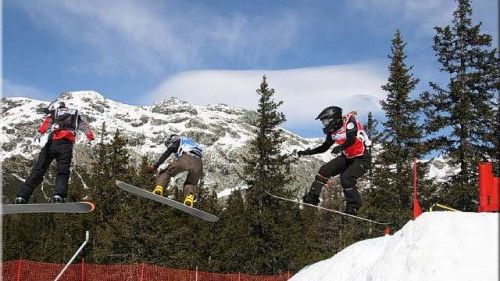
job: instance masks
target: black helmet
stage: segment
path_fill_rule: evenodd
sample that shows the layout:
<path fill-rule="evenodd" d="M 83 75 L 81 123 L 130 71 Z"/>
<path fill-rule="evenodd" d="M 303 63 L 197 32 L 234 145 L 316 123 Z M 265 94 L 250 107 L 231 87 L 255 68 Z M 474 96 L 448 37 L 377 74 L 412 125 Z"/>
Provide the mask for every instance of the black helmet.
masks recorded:
<path fill-rule="evenodd" d="M 167 140 L 165 142 L 165 146 L 169 147 L 171 145 L 176 141 L 181 138 L 180 137 L 180 136 L 176 134 L 171 134 Z"/>
<path fill-rule="evenodd" d="M 339 107 L 335 106 L 331 106 L 326 108 L 316 117 L 316 120 L 320 119 L 324 126 L 323 131 L 326 135 L 327 134 L 332 131 L 335 131 L 340 129 L 343 123 L 342 116 L 342 109 Z"/>

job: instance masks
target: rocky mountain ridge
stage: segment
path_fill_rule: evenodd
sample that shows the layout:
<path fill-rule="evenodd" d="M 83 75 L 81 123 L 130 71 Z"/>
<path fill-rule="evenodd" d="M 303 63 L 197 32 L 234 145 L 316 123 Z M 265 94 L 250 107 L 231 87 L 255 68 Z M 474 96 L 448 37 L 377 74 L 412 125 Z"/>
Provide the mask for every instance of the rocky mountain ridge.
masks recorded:
<path fill-rule="evenodd" d="M 96 141 L 88 145 L 84 133 L 79 133 L 75 151 L 74 164 L 84 167 L 93 164 L 89 156 L 94 145 L 103 137 L 105 142 L 109 141 L 113 132 L 118 129 L 128 140 L 128 147 L 134 160 L 146 154 L 152 159 L 157 159 L 166 148 L 163 144 L 170 134 L 174 133 L 191 137 L 203 145 L 204 153 L 205 186 L 218 192 L 219 196 L 228 195 L 231 189 L 245 186 L 238 174 L 242 168 L 243 157 L 248 151 L 248 142 L 256 132 L 255 121 L 257 116 L 255 111 L 231 107 L 224 104 L 206 105 L 208 106 L 193 105 L 175 98 L 159 101 L 150 106 L 138 106 L 125 104 L 111 100 L 94 91 L 64 92 L 59 98 L 69 107 L 78 109 L 83 118 L 88 121 L 96 134 Z M 26 177 L 31 168 L 29 162 L 35 158 L 46 141 L 47 136 L 43 137 L 38 144 L 33 140 L 38 127 L 46 114 L 42 112 L 51 102 L 19 97 L 2 98 L 2 118 L 0 122 L 2 133 L 0 138 L 1 160 L 5 167 L 18 173 L 4 173 L 4 176 L 12 176 L 19 181 Z M 329 159 L 332 155 L 326 154 L 303 158 L 294 168 L 298 178 L 296 187 L 302 186 L 304 190 L 321 163 Z M 286 140 L 283 144 L 283 152 L 288 153 L 317 145 L 322 139 L 305 139 L 283 129 L 283 133 Z M 98 133 L 105 122 L 107 136 L 102 136 Z M 26 163 L 23 168 L 20 163 Z M 183 181 L 182 176 L 178 180 Z"/>
<path fill-rule="evenodd" d="M 228 196 L 234 188 L 245 188 L 245 184 L 239 176 L 242 172 L 243 157 L 248 153 L 248 143 L 256 133 L 255 122 L 258 114 L 254 111 L 218 104 L 202 106 L 189 104 L 174 97 L 156 102 L 150 106 L 129 105 L 111 100 L 94 91 L 80 91 L 62 93 L 60 99 L 70 107 L 78 109 L 83 118 L 88 121 L 96 134 L 96 141 L 88 144 L 83 133 L 79 133 L 74 154 L 74 166 L 85 170 L 93 163 L 92 156 L 93 147 L 103 138 L 104 142 L 109 142 L 116 129 L 128 140 L 128 148 L 135 163 L 139 163 L 140 156 L 148 155 L 153 162 L 167 149 L 163 144 L 170 134 L 174 133 L 191 137 L 203 145 L 204 153 L 205 188 L 216 191 L 220 197 Z M 34 141 L 34 136 L 45 115 L 44 110 L 51 102 L 20 97 L 2 98 L 0 147 L 4 187 L 4 197 L 12 197 L 31 169 L 32 162 L 36 157 L 47 139 L 45 135 L 38 143 Z M 298 196 L 307 189 L 322 163 L 333 158 L 329 152 L 313 156 L 303 157 L 292 167 L 296 179 L 290 187 L 298 190 Z M 282 128 L 285 139 L 282 148 L 283 153 L 292 153 L 296 150 L 315 147 L 324 140 L 303 138 Z M 446 160 L 439 157 L 431 161 L 429 177 L 441 181 L 457 172 L 446 165 Z M 46 193 L 43 186 L 51 186 L 53 182 L 49 174 L 41 188 Z M 108 134 L 104 137 L 99 133 L 104 123 Z M 179 186 L 184 179 L 182 175 L 175 179 Z M 74 175 L 71 180 L 79 180 Z"/>

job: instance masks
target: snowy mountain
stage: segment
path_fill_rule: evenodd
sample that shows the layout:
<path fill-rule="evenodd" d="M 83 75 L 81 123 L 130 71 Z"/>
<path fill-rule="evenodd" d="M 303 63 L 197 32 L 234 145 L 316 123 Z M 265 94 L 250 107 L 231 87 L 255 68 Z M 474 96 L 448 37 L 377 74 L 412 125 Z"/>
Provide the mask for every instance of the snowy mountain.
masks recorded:
<path fill-rule="evenodd" d="M 105 122 L 107 136 L 103 141 L 109 141 L 115 130 L 119 130 L 128 140 L 128 147 L 133 157 L 137 160 L 146 154 L 152 161 L 156 161 L 166 148 L 163 144 L 170 134 L 174 133 L 192 137 L 204 146 L 205 154 L 204 158 L 205 188 L 215 189 L 220 197 L 228 196 L 232 189 L 246 187 L 238 175 L 242 171 L 243 156 L 248 153 L 248 142 L 256 132 L 255 122 L 257 115 L 255 111 L 239 108 L 234 108 L 223 104 L 207 105 L 193 105 L 175 98 L 159 101 L 150 106 L 138 106 L 125 104 L 111 100 L 94 91 L 65 92 L 60 97 L 68 106 L 79 110 L 84 119 L 88 121 L 96 134 L 96 142 L 88 144 L 83 133 L 79 134 L 74 154 L 74 165 L 85 167 L 92 164 L 92 147 L 101 139 L 100 130 Z M 31 161 L 35 158 L 46 141 L 48 136 L 43 137 L 40 143 L 35 143 L 33 139 L 45 115 L 44 110 L 50 102 L 20 97 L 2 98 L 2 117 L 0 121 L 0 160 L 3 164 L 4 194 L 14 194 L 31 169 Z M 317 172 L 321 164 L 333 158 L 329 152 L 313 156 L 303 157 L 292 169 L 296 179 L 291 188 L 298 188 L 299 192 L 304 192 Z M 324 139 L 309 139 L 303 138 L 283 129 L 286 140 L 283 144 L 283 153 L 291 153 L 295 150 L 315 147 L 321 143 Z M 432 160 L 428 177 L 443 181 L 454 172 L 441 157 Z M 49 174 L 44 183 L 49 186 L 53 183 Z M 180 184 L 184 179 L 182 174 L 176 180 Z"/>
<path fill-rule="evenodd" d="M 361 241 L 348 247 L 331 258 L 306 267 L 291 278 L 291 281 L 398 281 L 404 280 L 409 281 L 441 281 L 445 280 L 462 281 L 494 281 L 499 280 L 499 214 L 494 213 L 432 212 L 423 214 L 415 220 L 409 222 L 400 230 L 393 235 Z"/>
<path fill-rule="evenodd" d="M 150 106 L 138 106 L 125 104 L 111 100 L 94 91 L 81 91 L 63 93 L 60 99 L 69 107 L 78 109 L 83 118 L 88 121 L 97 135 L 95 139 L 100 140 L 99 130 L 105 122 L 108 138 L 104 141 L 109 141 L 111 135 L 118 129 L 128 140 L 128 145 L 133 157 L 138 159 L 143 155 L 149 155 L 155 162 L 166 148 L 163 144 L 170 134 L 175 133 L 191 137 L 201 143 L 205 149 L 204 166 L 206 174 L 205 187 L 217 189 L 219 196 L 228 195 L 230 190 L 244 185 L 236 173 L 242 169 L 242 158 L 247 152 L 247 144 L 256 132 L 255 122 L 256 112 L 244 109 L 234 108 L 221 104 L 203 106 L 190 104 L 175 98 L 157 102 Z M 14 176 L 19 182 L 28 174 L 30 167 L 29 161 L 36 157 L 46 140 L 47 135 L 37 144 L 33 139 L 44 116 L 43 110 L 51 102 L 18 97 L 2 98 L 2 118 L 0 122 L 2 133 L 0 137 L 1 152 L 0 159 L 4 166 L 4 176 Z M 309 183 L 322 161 L 332 158 L 328 153 L 314 157 L 305 157 L 293 168 L 298 177 L 296 184 L 303 190 Z M 283 147 L 285 153 L 292 153 L 293 151 L 315 146 L 323 140 L 302 138 L 288 131 L 283 130 L 286 140 Z M 91 164 L 91 147 L 95 143 L 87 145 L 84 133 L 80 133 L 75 150 L 75 164 L 83 166 Z"/>

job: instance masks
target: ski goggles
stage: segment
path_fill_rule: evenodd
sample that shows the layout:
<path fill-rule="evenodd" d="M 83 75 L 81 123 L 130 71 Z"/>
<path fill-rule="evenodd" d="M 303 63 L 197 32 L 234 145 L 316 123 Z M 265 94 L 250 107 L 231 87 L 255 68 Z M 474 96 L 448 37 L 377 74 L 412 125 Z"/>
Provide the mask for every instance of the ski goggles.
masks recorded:
<path fill-rule="evenodd" d="M 331 123 L 332 119 L 321 119 L 322 124 L 326 127 Z"/>

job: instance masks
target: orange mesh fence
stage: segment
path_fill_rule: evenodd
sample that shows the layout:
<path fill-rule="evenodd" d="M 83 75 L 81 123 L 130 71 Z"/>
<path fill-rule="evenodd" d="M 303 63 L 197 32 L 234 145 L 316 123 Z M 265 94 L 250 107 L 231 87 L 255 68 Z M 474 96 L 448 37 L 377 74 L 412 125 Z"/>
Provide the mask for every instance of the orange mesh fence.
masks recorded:
<path fill-rule="evenodd" d="M 62 281 L 170 281 L 286 281 L 292 276 L 288 273 L 280 275 L 251 275 L 235 273 L 229 274 L 213 273 L 190 270 L 171 269 L 145 264 L 123 265 L 109 265 L 89 264 L 82 262 L 70 265 L 59 280 Z M 26 260 L 6 261 L 1 264 L 2 277 L 4 281 L 53 281 L 65 265 L 61 264 L 43 263 Z"/>

